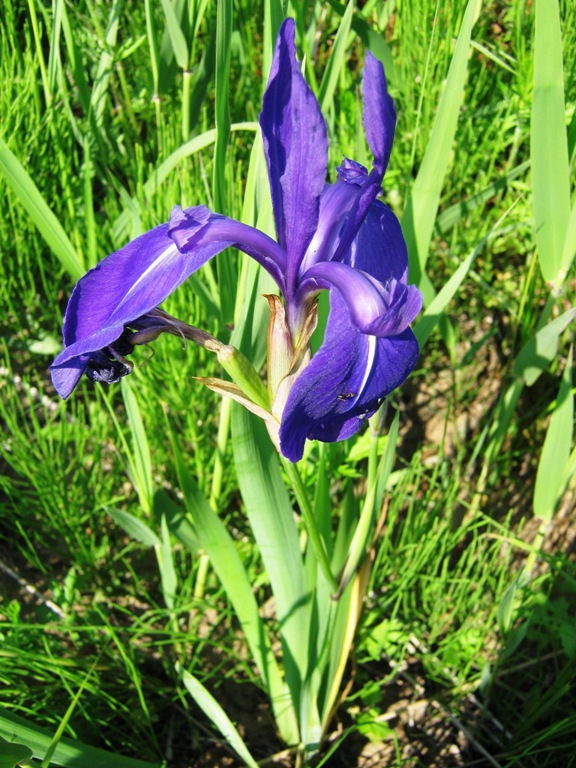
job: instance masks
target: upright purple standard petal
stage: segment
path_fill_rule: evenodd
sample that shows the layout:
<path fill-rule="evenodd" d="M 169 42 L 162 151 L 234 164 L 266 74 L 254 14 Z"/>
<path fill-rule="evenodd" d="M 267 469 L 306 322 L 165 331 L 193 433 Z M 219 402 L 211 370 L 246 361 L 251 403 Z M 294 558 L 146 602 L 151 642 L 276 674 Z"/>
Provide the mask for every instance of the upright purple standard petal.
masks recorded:
<path fill-rule="evenodd" d="M 418 344 L 411 330 L 407 329 L 395 336 L 380 338 L 361 333 L 352 326 L 346 302 L 337 292 L 332 292 L 330 313 L 324 343 L 297 379 L 290 392 L 284 409 L 280 431 L 280 444 L 283 455 L 294 462 L 301 459 L 306 438 L 330 442 L 345 439 L 354 434 L 377 409 L 386 395 L 402 383 L 415 365 L 418 355 Z"/>
<path fill-rule="evenodd" d="M 300 262 L 316 230 L 318 221 L 320 196 L 324 187 L 327 168 L 328 146 L 326 126 L 316 98 L 302 76 L 296 56 L 294 40 L 294 21 L 287 18 L 280 29 L 267 88 L 264 96 L 260 122 L 263 134 L 278 240 L 287 253 L 286 283 L 288 301 L 294 286 Z"/>
<path fill-rule="evenodd" d="M 383 66 L 368 50 L 366 56 L 362 87 L 363 111 L 363 123 L 368 144 L 375 159 L 374 167 L 383 176 L 387 167 L 393 143 L 396 123 L 396 112 L 394 102 L 388 92 L 385 74 Z"/>
<path fill-rule="evenodd" d="M 340 177 L 347 183 L 355 186 L 357 190 L 354 200 L 349 209 L 339 234 L 338 243 L 331 258 L 335 260 L 342 260 L 353 242 L 369 210 L 382 190 L 381 185 L 388 163 L 393 142 L 396 120 L 396 113 L 394 103 L 388 92 L 386 80 L 382 64 L 368 51 L 367 52 L 362 84 L 363 110 L 363 121 L 369 146 L 374 157 L 373 168 L 364 181 L 359 177 L 355 180 L 349 167 L 350 161 L 345 162 L 339 170 Z"/>

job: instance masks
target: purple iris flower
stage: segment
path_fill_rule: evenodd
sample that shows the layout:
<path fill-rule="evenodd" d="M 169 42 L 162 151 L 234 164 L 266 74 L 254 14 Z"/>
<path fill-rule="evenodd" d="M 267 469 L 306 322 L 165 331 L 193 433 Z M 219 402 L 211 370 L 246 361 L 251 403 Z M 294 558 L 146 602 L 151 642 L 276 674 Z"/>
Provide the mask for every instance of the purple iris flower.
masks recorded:
<path fill-rule="evenodd" d="M 84 371 L 94 380 L 113 382 L 132 370 L 126 356 L 136 343 L 156 337 L 168 319 L 157 307 L 190 275 L 230 245 L 247 253 L 271 274 L 284 298 L 284 321 L 294 350 L 299 347 L 320 290 L 330 291 L 330 312 L 322 345 L 309 362 L 299 362 L 287 393 L 282 396 L 279 432 L 280 450 L 291 462 L 301 459 L 306 438 L 331 442 L 351 437 L 391 391 L 401 384 L 414 367 L 420 349 L 409 326 L 422 307 L 421 293 L 407 282 L 407 250 L 399 223 L 390 209 L 377 200 L 392 147 L 396 118 L 394 103 L 388 93 L 383 66 L 367 52 L 362 84 L 363 120 L 367 141 L 374 158 L 372 171 L 346 157 L 338 169 L 338 181 L 327 185 L 328 141 L 326 127 L 317 100 L 303 78 L 295 52 L 293 19 L 286 19 L 280 30 L 260 118 L 269 176 L 277 236 L 277 241 L 256 229 L 200 206 L 173 210 L 169 222 L 151 230 L 102 261 L 79 281 L 73 292 L 64 318 L 64 348 L 51 367 L 52 380 L 61 397 L 68 398 Z M 285 372 L 295 372 L 289 363 Z"/>

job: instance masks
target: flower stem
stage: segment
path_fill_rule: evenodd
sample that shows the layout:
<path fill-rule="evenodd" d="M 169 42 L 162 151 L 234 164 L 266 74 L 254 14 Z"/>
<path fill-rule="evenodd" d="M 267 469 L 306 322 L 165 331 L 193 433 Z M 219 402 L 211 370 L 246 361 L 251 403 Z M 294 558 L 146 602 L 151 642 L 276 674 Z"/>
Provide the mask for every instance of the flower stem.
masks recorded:
<path fill-rule="evenodd" d="M 337 592 L 338 586 L 335 576 L 332 573 L 324 542 L 316 524 L 315 518 L 308 499 L 307 493 L 296 465 L 283 458 L 282 459 L 283 465 L 293 488 L 304 522 L 309 537 L 317 559 L 322 571 L 330 586 L 333 593 Z"/>

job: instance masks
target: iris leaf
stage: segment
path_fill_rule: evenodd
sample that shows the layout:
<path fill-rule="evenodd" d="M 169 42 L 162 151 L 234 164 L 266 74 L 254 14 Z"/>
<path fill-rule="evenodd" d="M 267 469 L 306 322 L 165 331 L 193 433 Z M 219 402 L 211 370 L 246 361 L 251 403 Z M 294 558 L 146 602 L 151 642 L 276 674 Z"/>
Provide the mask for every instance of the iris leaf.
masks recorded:
<path fill-rule="evenodd" d="M 189 61 L 189 54 L 188 45 L 180 24 L 179 19 L 172 3 L 168 0 L 161 0 L 162 7 L 166 18 L 166 27 L 172 47 L 172 49 L 178 65 L 182 70 L 187 70 Z"/>
<path fill-rule="evenodd" d="M 111 752 L 89 746 L 75 740 L 61 737 L 52 755 L 52 763 L 67 768 L 73 768 L 79 766 L 90 766 L 90 768 L 160 768 L 159 763 L 151 763 L 136 759 L 124 757 Z M 0 706 L 0 736 L 9 741 L 17 739 L 31 749 L 35 758 L 43 760 L 53 740 L 52 733 L 34 725 Z"/>
<path fill-rule="evenodd" d="M 173 453 L 180 489 L 183 494 L 187 512 L 184 519 L 188 519 L 227 594 L 241 625 L 252 655 L 267 689 L 274 711 L 274 716 L 283 739 L 289 743 L 296 743 L 299 737 L 294 715 L 283 680 L 271 649 L 270 639 L 260 616 L 252 587 L 238 551 L 227 529 L 196 484 L 185 464 L 176 437 L 172 435 Z M 178 537 L 183 523 L 176 517 L 172 517 L 169 522 L 172 533 Z M 186 539 L 180 539 L 186 544 Z"/>
<path fill-rule="evenodd" d="M 300 700 L 301 686 L 307 675 L 309 634 L 310 592 L 307 584 L 294 512 L 280 471 L 278 457 L 261 422 L 236 404 L 232 405 L 232 436 L 235 462 L 240 490 L 251 526 L 274 594 L 284 650 L 284 665 L 287 682 L 295 702 Z M 300 735 L 308 744 L 305 734 Z"/>
<path fill-rule="evenodd" d="M 550 522 L 553 516 L 568 479 L 566 475 L 566 468 L 569 462 L 574 420 L 574 400 L 572 392 L 572 370 L 573 349 L 571 349 L 567 359 L 556 402 L 556 406 L 550 420 L 543 446 L 537 472 L 533 502 L 534 514 L 546 523 Z"/>
<path fill-rule="evenodd" d="M 336 35 L 328 62 L 319 89 L 318 98 L 323 114 L 326 114 L 333 99 L 335 90 L 340 74 L 347 48 L 348 48 L 352 16 L 355 5 L 354 0 L 350 0 L 343 15 Z"/>
<path fill-rule="evenodd" d="M 220 704 L 197 678 L 182 668 L 181 664 L 177 664 L 177 671 L 181 674 L 185 686 L 200 708 L 212 721 L 218 728 L 228 743 L 237 753 L 248 768 L 258 768 L 258 764 L 253 758 L 238 731 Z"/>
<path fill-rule="evenodd" d="M 576 308 L 567 311 L 544 326 L 526 343 L 517 356 L 514 362 L 513 372 L 516 377 L 522 377 L 528 386 L 532 386 L 557 355 L 560 336 L 576 316 Z"/>
<path fill-rule="evenodd" d="M 534 91 L 532 107 L 531 127 L 532 186 L 535 223 L 535 233 L 541 271 L 545 280 L 552 282 L 558 281 L 570 213 L 569 159 L 565 115 L 561 27 L 557 0 L 536 0 L 535 7 L 534 68 Z"/>

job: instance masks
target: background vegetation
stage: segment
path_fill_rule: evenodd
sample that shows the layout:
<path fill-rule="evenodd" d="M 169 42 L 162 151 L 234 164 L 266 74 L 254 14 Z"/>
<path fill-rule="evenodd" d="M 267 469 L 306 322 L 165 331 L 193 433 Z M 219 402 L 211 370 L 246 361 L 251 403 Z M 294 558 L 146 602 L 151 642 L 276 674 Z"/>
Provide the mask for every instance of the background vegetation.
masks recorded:
<path fill-rule="evenodd" d="M 222 456 L 221 403 L 192 378 L 220 374 L 212 357 L 168 337 L 141 354 L 131 382 L 150 447 L 150 476 L 137 476 L 137 418 L 127 419 L 121 388 L 83 384 L 66 404 L 56 398 L 46 370 L 59 347 L 62 314 L 74 282 L 84 270 L 141 232 L 166 219 L 173 205 L 205 204 L 236 217 L 251 215 L 249 160 L 271 51 L 264 21 L 276 5 L 251 0 L 170 2 L 5 0 L 0 13 L 0 252 L 0 344 L 0 736 L 15 732 L 21 744 L 59 745 L 56 765 L 97 765 L 91 746 L 109 750 L 122 767 L 131 758 L 172 766 L 237 765 L 210 722 L 188 696 L 173 667 L 178 658 L 204 683 L 230 713 L 257 759 L 283 750 L 226 597 L 206 562 L 173 543 L 174 601 L 167 606 L 153 546 L 129 536 L 119 522 L 126 511 L 159 530 L 142 484 L 174 505 L 180 501 L 172 438 L 176 436 L 192 476 L 219 507 L 264 604 L 268 585 L 243 510 L 229 448 Z M 568 2 L 560 2 L 561 45 L 555 45 L 554 3 L 486 0 L 472 30 L 463 98 L 453 136 L 437 119 L 466 2 L 370 0 L 346 8 L 335 1 L 287 5 L 286 13 L 295 16 L 308 80 L 321 98 L 331 137 L 332 169 L 342 154 L 367 161 L 359 119 L 359 82 L 366 44 L 384 60 L 399 122 L 383 198 L 402 218 L 411 248 L 413 274 L 431 299 L 472 253 L 473 263 L 405 387 L 391 398 L 390 411 L 400 410 L 400 440 L 363 618 L 341 706 L 322 765 L 565 766 L 576 764 L 576 582 L 572 431 L 571 325 L 576 285 L 571 264 L 576 226 L 570 203 L 576 144 L 576 18 Z M 210 265 L 170 298 L 165 309 L 227 341 L 235 296 L 221 296 L 217 287 L 232 283 Z M 362 436 L 327 450 L 335 506 L 363 495 L 366 453 Z M 351 21 L 344 55 L 327 80 L 336 32 Z M 319 458 L 314 447 L 302 464 L 303 479 L 312 486 Z M 544 239 L 551 216 L 561 244 Z M 554 66 L 563 51 L 564 93 Z M 217 36 L 229 24 L 229 47 Z"/>

